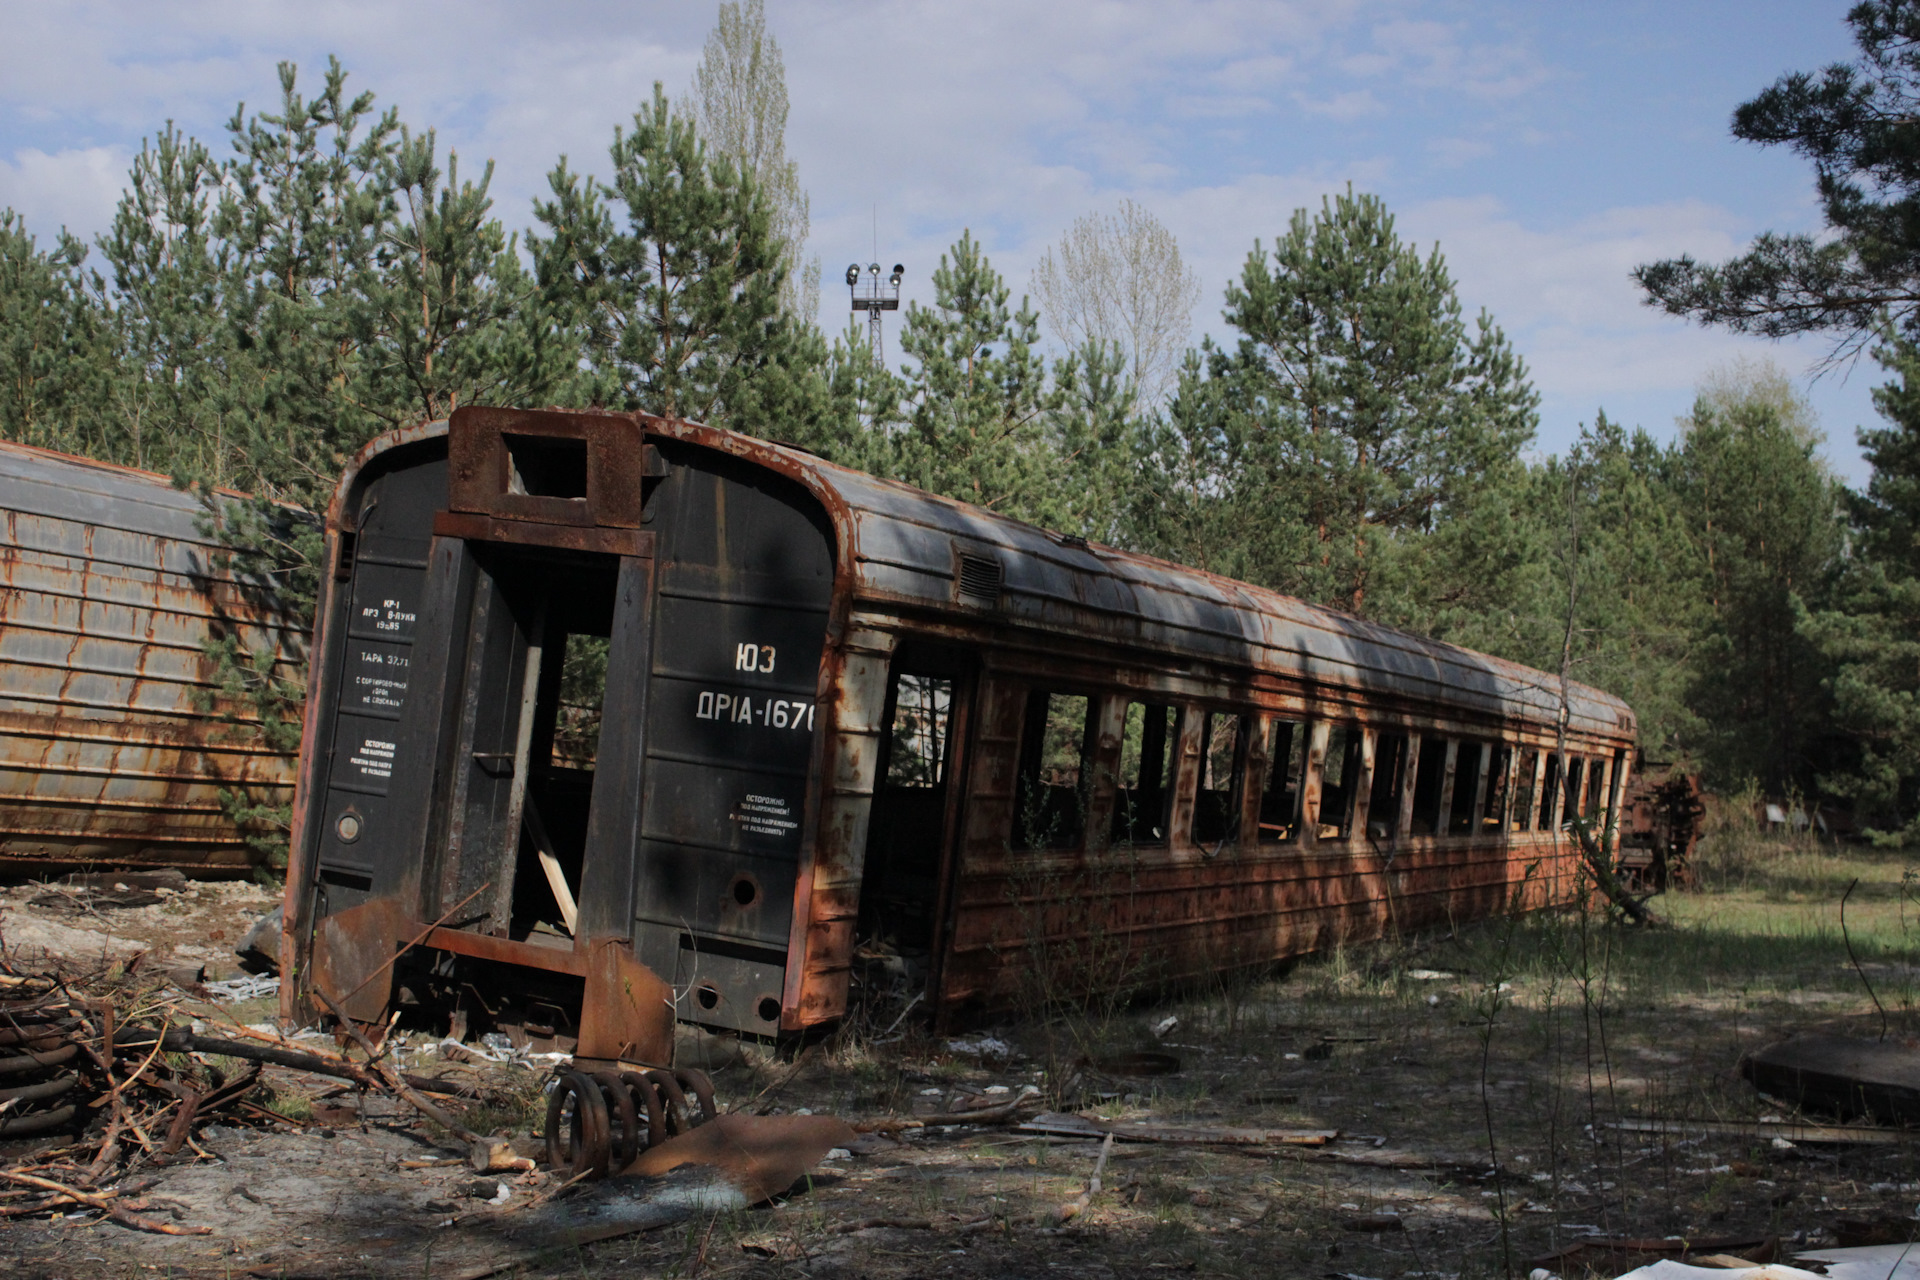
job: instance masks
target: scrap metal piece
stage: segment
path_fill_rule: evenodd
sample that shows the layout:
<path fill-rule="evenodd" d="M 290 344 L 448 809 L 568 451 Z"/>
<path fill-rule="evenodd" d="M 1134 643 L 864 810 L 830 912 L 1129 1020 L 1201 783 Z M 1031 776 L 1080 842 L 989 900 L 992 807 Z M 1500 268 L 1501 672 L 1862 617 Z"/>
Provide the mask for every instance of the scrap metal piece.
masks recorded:
<path fill-rule="evenodd" d="M 861 1136 L 844 1121 L 832 1116 L 757 1116 L 730 1112 L 647 1151 L 619 1173 L 621 1177 L 664 1175 L 687 1164 L 717 1167 L 745 1205 L 757 1204 L 785 1191 L 836 1148 L 848 1148 Z"/>
<path fill-rule="evenodd" d="M 1806 1035 L 1767 1046 L 1742 1057 L 1739 1072 L 1763 1093 L 1845 1118 L 1869 1116 L 1885 1124 L 1913 1124 L 1920 1120 L 1920 1051 L 1900 1043 L 1830 1035 Z"/>

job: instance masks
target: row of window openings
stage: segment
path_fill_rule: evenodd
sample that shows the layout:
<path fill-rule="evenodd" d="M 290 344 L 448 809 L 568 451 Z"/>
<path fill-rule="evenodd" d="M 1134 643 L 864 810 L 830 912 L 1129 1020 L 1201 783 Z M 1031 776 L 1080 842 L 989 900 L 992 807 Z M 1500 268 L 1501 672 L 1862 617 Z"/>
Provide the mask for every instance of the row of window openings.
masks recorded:
<path fill-rule="evenodd" d="M 1241 835 L 1243 789 L 1256 772 L 1252 738 L 1261 722 L 1253 716 L 1133 701 L 1126 709 L 1110 837 L 1113 844 L 1165 844 L 1172 807 L 1176 754 L 1188 716 L 1198 716 L 1198 764 L 1190 838 L 1203 847 L 1227 843 L 1286 844 L 1300 840 L 1313 722 L 1275 719 L 1266 723 L 1257 834 L 1250 842 Z M 1410 735 L 1381 730 L 1377 735 L 1366 820 L 1370 839 L 1385 840 L 1395 836 L 1404 796 L 1408 802 L 1410 834 L 1463 836 L 1499 831 L 1545 829 L 1554 821 L 1555 796 L 1563 796 L 1562 825 L 1580 815 L 1598 815 L 1606 803 L 1604 762 L 1570 755 L 1563 781 L 1555 753 L 1526 749 L 1513 770 L 1513 749 L 1503 744 L 1420 735 L 1410 797 L 1405 792 Z M 1078 848 L 1083 841 L 1094 734 L 1092 701 L 1087 696 L 1033 691 L 1029 696 L 1021 744 L 1015 847 Z M 1363 769 L 1364 730 L 1356 724 L 1327 724 L 1315 837 L 1323 842 L 1348 840 Z M 1445 788 L 1449 741 L 1457 741 L 1452 789 Z"/>

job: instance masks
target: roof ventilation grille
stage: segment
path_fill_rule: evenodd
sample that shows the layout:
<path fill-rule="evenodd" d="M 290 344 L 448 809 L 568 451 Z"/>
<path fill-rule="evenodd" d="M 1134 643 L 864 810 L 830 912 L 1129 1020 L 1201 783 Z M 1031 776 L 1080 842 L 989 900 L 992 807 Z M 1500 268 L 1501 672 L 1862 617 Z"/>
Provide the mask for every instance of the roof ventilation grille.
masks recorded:
<path fill-rule="evenodd" d="M 958 595 L 961 602 L 988 607 L 997 606 L 1002 589 L 1003 569 L 998 561 L 987 557 L 962 554 L 959 556 Z"/>

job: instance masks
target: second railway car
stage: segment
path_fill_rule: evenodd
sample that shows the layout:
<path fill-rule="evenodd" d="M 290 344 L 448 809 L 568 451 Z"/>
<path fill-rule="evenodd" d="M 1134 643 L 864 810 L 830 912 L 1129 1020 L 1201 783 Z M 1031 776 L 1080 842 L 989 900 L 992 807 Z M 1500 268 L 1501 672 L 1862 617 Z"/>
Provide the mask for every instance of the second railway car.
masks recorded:
<path fill-rule="evenodd" d="M 234 799 L 263 808 L 287 803 L 293 792 L 295 757 L 262 741 L 256 709 L 227 693 L 208 645 L 214 638 L 232 638 L 248 653 L 271 654 L 276 675 L 290 679 L 305 662 L 305 626 L 264 581 L 233 569 L 218 539 L 201 526 L 209 512 L 198 497 L 175 489 L 166 476 L 0 441 L 0 875 L 105 867 L 177 868 L 213 875 L 246 875 L 265 860 L 257 847 L 273 834 L 266 824 L 237 821 Z"/>
<path fill-rule="evenodd" d="M 351 465 L 328 516 L 331 578 L 318 623 L 285 920 L 301 980 L 283 988 L 290 1014 L 315 998 L 369 1020 L 408 1000 L 605 1058 L 666 1064 L 675 1019 L 764 1036 L 800 1032 L 844 1015 L 858 956 L 884 951 L 921 978 L 936 1020 L 1121 986 L 1179 981 L 1403 929 L 1569 899 L 1577 887 L 1570 819 L 1612 825 L 1636 732 L 1630 708 L 1601 691 L 1194 570 L 1058 535 L 753 437 L 649 416 L 474 409 L 375 441 Z"/>

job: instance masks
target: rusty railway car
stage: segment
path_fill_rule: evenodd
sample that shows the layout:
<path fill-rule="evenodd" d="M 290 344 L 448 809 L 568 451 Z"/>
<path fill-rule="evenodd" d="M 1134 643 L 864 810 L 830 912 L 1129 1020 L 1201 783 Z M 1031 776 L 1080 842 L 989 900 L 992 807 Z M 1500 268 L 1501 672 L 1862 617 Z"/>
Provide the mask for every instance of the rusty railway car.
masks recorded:
<path fill-rule="evenodd" d="M 0 871 L 37 872 L 90 866 L 173 867 L 202 872 L 244 874 L 258 856 L 220 799 L 224 790 L 266 805 L 291 801 L 295 755 L 262 744 L 251 707 L 224 699 L 205 642 L 217 635 L 235 635 L 250 652 L 269 651 L 289 675 L 305 663 L 305 627 L 281 610 L 268 590 L 223 566 L 216 541 L 201 531 L 202 504 L 159 475 L 10 443 L 0 443 L 0 776 Z"/>
<path fill-rule="evenodd" d="M 288 1014 L 313 1012 L 315 992 L 358 1019 L 409 1001 L 564 1042 L 585 1058 L 666 1063 L 675 1019 L 764 1036 L 800 1032 L 843 1017 L 862 956 L 885 953 L 915 975 L 937 1020 L 1125 986 L 1176 982 L 1403 929 L 1566 900 L 1577 890 L 1570 819 L 1613 825 L 1636 728 L 1628 706 L 1596 690 L 1219 577 L 1066 537 L 744 435 L 653 417 L 478 409 L 375 441 L 351 465 L 329 514 L 331 581 L 318 626 L 285 926 L 303 981 L 283 988 Z"/>

